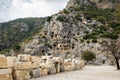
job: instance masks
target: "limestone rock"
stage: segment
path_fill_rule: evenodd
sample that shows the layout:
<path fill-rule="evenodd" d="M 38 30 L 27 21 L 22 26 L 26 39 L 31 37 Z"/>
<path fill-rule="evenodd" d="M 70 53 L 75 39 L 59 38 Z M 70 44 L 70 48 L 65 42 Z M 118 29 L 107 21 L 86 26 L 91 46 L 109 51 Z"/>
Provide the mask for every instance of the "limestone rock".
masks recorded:
<path fill-rule="evenodd" d="M 32 66 L 31 63 L 32 62 L 16 62 L 14 68 L 18 70 L 27 70 L 31 68 L 30 66 Z"/>
<path fill-rule="evenodd" d="M 7 67 L 9 68 L 13 68 L 16 60 L 16 59 L 15 55 L 14 57 L 9 56 L 8 58 L 7 56 Z"/>
<path fill-rule="evenodd" d="M 40 76 L 44 76 L 48 75 L 48 72 L 49 70 L 45 68 L 40 68 Z"/>
<path fill-rule="evenodd" d="M 63 59 L 60 57 L 53 57 L 53 59 L 54 61 L 59 63 L 63 63 Z"/>
<path fill-rule="evenodd" d="M 35 56 L 31 56 L 31 64 L 32 66 L 31 67 L 32 69 L 37 68 L 41 67 L 40 66 L 41 61 L 39 57 Z"/>
<path fill-rule="evenodd" d="M 19 54 L 16 60 L 22 62 L 29 62 L 31 58 L 32 57 L 28 54 Z"/>
<path fill-rule="evenodd" d="M 0 69 L 0 75 L 5 74 L 11 74 L 12 73 L 12 69 Z M 0 78 L 0 80 L 1 80 L 1 79 Z"/>
<path fill-rule="evenodd" d="M 74 69 L 75 68 L 71 65 L 67 65 L 69 66 L 64 66 L 64 70 L 67 71 L 73 71 Z"/>
<path fill-rule="evenodd" d="M 35 78 L 40 77 L 40 68 L 36 69 L 31 70 L 31 74 L 32 78 Z"/>
<path fill-rule="evenodd" d="M 29 70 L 15 70 L 14 74 L 15 80 L 29 80 L 30 78 Z"/>
<path fill-rule="evenodd" d="M 70 71 L 74 70 L 74 66 L 72 66 L 72 64 L 71 59 L 66 59 L 64 62 L 64 70 L 66 71 Z"/>
<path fill-rule="evenodd" d="M 5 55 L 0 55 L 0 68 L 7 68 L 7 57 L 6 59 Z"/>
<path fill-rule="evenodd" d="M 0 80 L 13 80 L 12 75 L 10 74 L 0 74 Z"/>
<path fill-rule="evenodd" d="M 60 63 L 56 63 L 55 65 L 56 73 L 59 73 L 60 71 Z"/>

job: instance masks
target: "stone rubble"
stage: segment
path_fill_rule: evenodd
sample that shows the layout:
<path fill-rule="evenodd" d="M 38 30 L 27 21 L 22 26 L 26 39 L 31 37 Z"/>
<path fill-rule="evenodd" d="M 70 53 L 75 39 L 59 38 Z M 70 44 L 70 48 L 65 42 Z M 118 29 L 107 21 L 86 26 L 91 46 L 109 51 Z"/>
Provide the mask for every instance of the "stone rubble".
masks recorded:
<path fill-rule="evenodd" d="M 17 56 L 10 56 L 6 57 L 5 55 L 0 55 L 0 80 L 28 80 L 32 78 L 38 78 L 38 77 L 50 75 L 62 72 L 69 71 L 77 70 L 82 69 L 83 66 L 84 68 L 84 61 L 73 59 L 65 59 L 65 60 L 60 57 L 46 56 L 42 56 L 40 57 L 36 56 L 32 56 L 28 54 L 20 54 L 16 57 Z"/>

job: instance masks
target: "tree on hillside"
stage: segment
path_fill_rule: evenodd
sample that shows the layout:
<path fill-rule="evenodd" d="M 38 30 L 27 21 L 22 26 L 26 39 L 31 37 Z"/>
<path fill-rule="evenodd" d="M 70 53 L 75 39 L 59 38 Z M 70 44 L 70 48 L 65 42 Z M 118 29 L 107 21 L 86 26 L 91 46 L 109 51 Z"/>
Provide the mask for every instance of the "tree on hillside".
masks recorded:
<path fill-rule="evenodd" d="M 86 61 L 86 65 L 89 61 L 94 61 L 92 60 L 96 59 L 96 55 L 92 52 L 87 50 L 88 51 L 83 51 L 82 55 L 81 56 L 82 59 Z"/>
<path fill-rule="evenodd" d="M 103 41 L 103 44 L 102 44 L 104 48 L 104 51 L 108 51 L 106 52 L 110 54 L 114 57 L 115 61 L 115 62 L 117 66 L 117 70 L 120 70 L 120 66 L 119 62 L 120 58 L 120 40 L 110 40 L 108 41 Z"/>

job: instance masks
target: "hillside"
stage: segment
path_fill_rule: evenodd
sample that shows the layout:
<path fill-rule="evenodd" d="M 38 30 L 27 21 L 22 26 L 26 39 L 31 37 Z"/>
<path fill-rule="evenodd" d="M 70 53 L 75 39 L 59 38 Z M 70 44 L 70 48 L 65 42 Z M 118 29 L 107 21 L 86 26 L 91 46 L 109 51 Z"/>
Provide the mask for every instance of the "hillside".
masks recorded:
<path fill-rule="evenodd" d="M 104 52 L 102 52 L 103 48 L 101 44 L 104 39 L 110 40 L 108 39 L 118 39 L 120 36 L 120 6 L 116 6 L 119 4 L 119 0 L 115 0 L 114 2 L 110 0 L 70 0 L 67 5 L 63 10 L 58 13 L 46 18 L 44 18 L 20 19 L 12 21 L 5 23 L 1 23 L 1 28 L 0 26 L 2 40 L 0 45 L 2 45 L 1 50 L 5 49 L 8 47 L 14 46 L 16 43 L 21 45 L 21 49 L 20 53 L 27 53 L 33 55 L 47 55 L 45 54 L 56 56 L 60 56 L 64 58 L 75 58 L 80 57 L 81 53 L 85 50 L 89 50 L 95 53 L 96 53 L 99 62 L 100 61 L 106 57 Z M 28 39 L 32 37 L 31 41 L 30 41 L 26 43 L 26 39 L 30 40 Z M 108 7 L 101 7 L 97 5 L 100 4 Z M 110 61 L 107 55 L 107 62 L 109 63 Z M 107 6 L 109 2 L 112 5 Z M 10 54 L 8 50 L 8 54 L 12 55 Z M 36 35 L 33 34 L 37 33 L 36 34 Z"/>
<path fill-rule="evenodd" d="M 40 31 L 43 27 L 43 25 L 45 21 L 45 19 L 43 18 L 22 18 L 24 19 L 20 18 L 22 19 L 18 19 L 11 21 L 3 23 L 0 23 L 0 51 L 5 49 L 13 47 L 13 46 L 18 44 L 23 41 L 27 39 L 31 39 L 33 35 L 34 35 Z"/>

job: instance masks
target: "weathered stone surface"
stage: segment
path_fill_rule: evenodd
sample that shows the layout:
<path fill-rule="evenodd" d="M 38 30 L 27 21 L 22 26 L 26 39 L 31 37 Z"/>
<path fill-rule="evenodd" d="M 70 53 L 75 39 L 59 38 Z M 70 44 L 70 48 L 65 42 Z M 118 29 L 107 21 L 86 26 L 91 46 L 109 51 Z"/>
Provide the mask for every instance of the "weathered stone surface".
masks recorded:
<path fill-rule="evenodd" d="M 40 62 L 31 62 L 31 64 L 30 68 L 33 69 L 41 67 L 40 66 Z"/>
<path fill-rule="evenodd" d="M 31 56 L 28 54 L 22 54 L 18 55 L 18 56 L 16 60 L 22 62 L 29 62 L 31 60 Z"/>
<path fill-rule="evenodd" d="M 48 73 L 51 74 L 55 74 L 56 73 L 55 64 L 54 65 L 52 61 L 48 61 L 46 62 L 47 66 L 47 67 L 49 71 Z"/>
<path fill-rule="evenodd" d="M 64 70 L 67 71 L 73 71 L 74 69 L 75 68 L 71 65 L 67 65 L 69 66 L 64 66 Z"/>
<path fill-rule="evenodd" d="M 56 73 L 59 73 L 60 71 L 60 63 L 56 63 L 55 65 Z"/>
<path fill-rule="evenodd" d="M 64 65 L 62 65 L 64 64 L 60 65 L 60 72 L 64 72 L 65 70 L 64 69 Z"/>
<path fill-rule="evenodd" d="M 66 71 L 70 71 L 74 70 L 74 66 L 72 64 L 71 59 L 66 59 L 64 62 L 64 70 Z"/>
<path fill-rule="evenodd" d="M 0 75 L 3 74 L 11 74 L 12 73 L 12 69 L 0 69 Z"/>
<path fill-rule="evenodd" d="M 29 70 L 15 70 L 14 74 L 15 80 L 29 80 L 30 78 Z"/>
<path fill-rule="evenodd" d="M 32 69 L 37 68 L 41 67 L 40 66 L 41 61 L 39 57 L 35 56 L 31 56 L 31 64 L 32 66 L 31 67 Z"/>
<path fill-rule="evenodd" d="M 40 76 L 44 76 L 48 75 L 48 72 L 49 70 L 45 68 L 40 68 Z"/>
<path fill-rule="evenodd" d="M 31 70 L 31 74 L 32 78 L 35 78 L 40 77 L 40 68 L 36 69 Z"/>
<path fill-rule="evenodd" d="M 5 55 L 0 55 L 0 68 L 7 68 L 7 57 L 6 59 Z"/>
<path fill-rule="evenodd" d="M 41 63 L 40 66 L 40 68 L 48 68 L 47 64 L 45 63 Z"/>
<path fill-rule="evenodd" d="M 12 75 L 10 74 L 0 74 L 0 80 L 13 80 Z"/>
<path fill-rule="evenodd" d="M 7 67 L 9 68 L 13 68 L 16 60 L 16 59 L 15 55 L 14 57 L 10 56 L 8 57 L 7 58 Z"/>
<path fill-rule="evenodd" d="M 80 60 L 80 64 L 82 68 L 83 67 L 85 66 L 85 62 L 82 60 Z"/>
<path fill-rule="evenodd" d="M 59 63 L 63 63 L 63 59 L 60 57 L 53 57 L 53 60 Z"/>
<path fill-rule="evenodd" d="M 31 56 L 31 62 L 40 62 L 41 60 L 39 57 L 35 56 Z"/>
<path fill-rule="evenodd" d="M 31 66 L 31 62 L 16 62 L 14 68 L 18 70 L 26 70 L 30 69 L 32 65 Z"/>
<path fill-rule="evenodd" d="M 42 59 L 44 59 L 48 60 L 54 58 L 51 56 L 42 56 Z"/>

